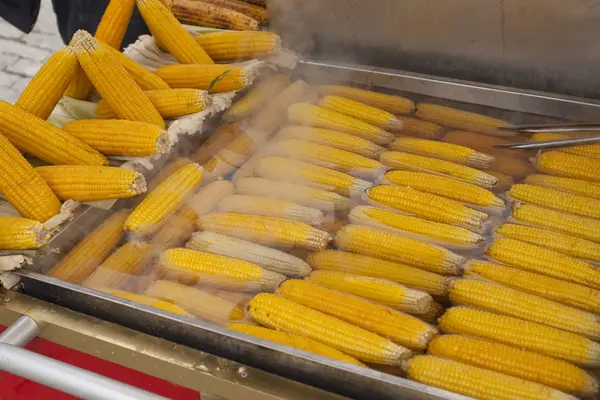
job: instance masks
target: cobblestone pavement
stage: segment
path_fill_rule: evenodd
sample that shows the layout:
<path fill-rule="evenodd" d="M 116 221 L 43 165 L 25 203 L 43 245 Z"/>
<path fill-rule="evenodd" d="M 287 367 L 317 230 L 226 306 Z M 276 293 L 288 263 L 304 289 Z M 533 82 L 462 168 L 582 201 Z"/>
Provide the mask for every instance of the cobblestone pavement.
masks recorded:
<path fill-rule="evenodd" d="M 30 80 L 48 57 L 56 50 L 64 45 L 58 31 L 55 15 L 52 8 L 51 0 L 42 0 L 40 12 L 36 23 L 31 33 L 26 35 L 5 21 L 0 17 L 0 99 L 13 103 Z"/>

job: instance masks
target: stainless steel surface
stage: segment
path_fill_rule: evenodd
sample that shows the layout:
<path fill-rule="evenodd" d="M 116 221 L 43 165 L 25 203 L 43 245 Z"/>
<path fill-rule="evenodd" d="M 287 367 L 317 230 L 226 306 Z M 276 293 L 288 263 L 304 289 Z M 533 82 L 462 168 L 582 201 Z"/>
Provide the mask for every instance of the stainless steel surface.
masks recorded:
<path fill-rule="evenodd" d="M 538 132 L 557 133 L 575 133 L 585 131 L 600 131 L 600 123 L 595 123 L 592 122 L 588 123 L 574 123 L 552 124 L 515 125 L 510 125 L 503 128 L 514 131 L 534 133 Z"/>
<path fill-rule="evenodd" d="M 595 136 L 593 137 L 573 138 L 560 140 L 546 141 L 528 142 L 507 144 L 503 145 L 495 145 L 494 148 L 521 149 L 551 149 L 578 146 L 586 144 L 600 143 L 600 136 Z"/>
<path fill-rule="evenodd" d="M 25 316 L 21 316 L 5 330 L 0 335 L 0 343 L 21 347 L 23 347 L 29 343 L 39 334 L 40 330 L 38 325 L 32 318 Z"/>

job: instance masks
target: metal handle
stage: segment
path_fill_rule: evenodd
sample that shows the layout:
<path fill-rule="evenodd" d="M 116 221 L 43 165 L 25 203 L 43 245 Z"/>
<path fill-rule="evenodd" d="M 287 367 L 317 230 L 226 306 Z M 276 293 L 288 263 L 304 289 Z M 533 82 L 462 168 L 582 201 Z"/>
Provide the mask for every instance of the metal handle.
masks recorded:
<path fill-rule="evenodd" d="M 518 132 L 533 133 L 541 132 L 552 133 L 575 133 L 585 131 L 600 131 L 600 123 L 574 123 L 570 122 L 568 123 L 538 124 L 526 125 L 510 125 L 501 128 L 504 129 Z"/>
<path fill-rule="evenodd" d="M 523 149 L 549 149 L 576 146 L 587 144 L 600 143 L 600 136 L 595 136 L 591 137 L 586 137 L 566 139 L 558 140 L 544 141 L 528 142 L 494 145 L 494 148 Z"/>
<path fill-rule="evenodd" d="M 49 387 L 80 398 L 92 400 L 166 400 L 166 398 L 120 382 L 29 351 L 19 347 L 26 345 L 39 334 L 39 327 L 32 318 L 22 315 L 18 320 L 6 329 L 0 336 L 0 369 Z"/>

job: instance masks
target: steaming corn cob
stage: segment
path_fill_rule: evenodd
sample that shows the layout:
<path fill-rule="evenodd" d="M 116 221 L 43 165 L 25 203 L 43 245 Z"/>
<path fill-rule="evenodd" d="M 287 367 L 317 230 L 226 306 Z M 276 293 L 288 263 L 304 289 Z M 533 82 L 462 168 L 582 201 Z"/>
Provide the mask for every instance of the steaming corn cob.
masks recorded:
<path fill-rule="evenodd" d="M 540 297 L 494 283 L 470 279 L 457 279 L 450 284 L 450 299 L 454 305 L 465 305 L 501 314 L 506 315 L 576 333 L 597 340 L 600 336 L 600 325 L 595 314 L 580 310 Z"/>
<path fill-rule="evenodd" d="M 212 213 L 199 218 L 198 225 L 200 229 L 216 232 L 268 246 L 287 247 L 299 247 L 311 250 L 323 250 L 332 238 L 328 233 L 301 222 L 274 217 L 232 213 Z"/>
<path fill-rule="evenodd" d="M 205 27 L 244 31 L 245 30 L 257 30 L 259 26 L 259 21 L 242 13 L 218 5 L 195 1 L 191 4 L 186 2 L 178 1 L 173 4 L 172 11 L 176 18 L 184 23 Z"/>
<path fill-rule="evenodd" d="M 514 183 L 514 179 L 511 177 L 504 174 L 489 170 L 485 170 L 484 172 L 489 175 L 497 179 L 498 183 L 494 185 L 491 189 L 494 193 L 501 193 L 507 191 Z"/>
<path fill-rule="evenodd" d="M 403 97 L 385 94 L 346 86 L 328 85 L 318 87 L 322 95 L 334 95 L 341 96 L 358 101 L 389 112 L 393 114 L 409 114 L 413 112 L 415 108 L 415 104 L 409 99 Z"/>
<path fill-rule="evenodd" d="M 194 163 L 189 158 L 179 157 L 164 166 L 157 175 L 153 176 L 149 181 L 147 185 L 147 189 L 149 192 L 154 190 L 154 189 L 168 178 L 175 172 L 182 167 Z"/>
<path fill-rule="evenodd" d="M 600 344 L 577 334 L 516 318 L 473 309 L 464 306 L 449 308 L 438 321 L 440 329 L 445 332 L 477 337 L 502 343 L 572 362 L 579 365 L 588 366 L 597 366 L 600 362 Z"/>
<path fill-rule="evenodd" d="M 452 200 L 427 193 L 414 190 L 409 187 L 399 187 L 388 185 L 379 185 L 366 190 L 363 197 L 370 203 L 376 205 L 381 205 L 410 214 L 437 222 L 445 223 L 466 228 L 473 230 L 482 230 L 483 222 L 489 217 L 485 213 L 472 209 Z"/>
<path fill-rule="evenodd" d="M 524 183 L 532 185 L 545 187 L 556 190 L 559 190 L 575 194 L 600 200 L 600 184 L 595 183 L 583 180 L 546 175 L 538 174 L 527 175 Z"/>
<path fill-rule="evenodd" d="M 430 221 L 423 219 L 371 206 L 357 206 L 350 211 L 349 218 L 350 223 L 360 225 L 364 225 L 389 231 L 393 233 L 398 233 L 421 240 L 437 244 L 443 245 L 450 248 L 455 247 L 459 248 L 467 246 L 475 246 L 484 242 L 484 238 L 480 235 L 464 228 Z"/>
<path fill-rule="evenodd" d="M 325 250 L 320 252 L 310 254 L 306 260 L 312 268 L 319 270 L 339 271 L 353 274 L 385 279 L 401 284 L 414 289 L 422 290 L 432 295 L 443 296 L 447 295 L 447 278 L 443 276 L 416 268 L 359 254 L 350 253 L 341 251 L 329 250 Z"/>
<path fill-rule="evenodd" d="M 426 322 L 433 324 L 437 324 L 437 320 L 445 311 L 445 307 L 438 303 L 434 301 L 431 306 L 429 310 L 424 313 L 420 314 L 413 314 L 418 318 Z"/>
<path fill-rule="evenodd" d="M 586 197 L 570 194 L 564 192 L 542 187 L 525 184 L 518 184 L 512 186 L 509 192 L 510 196 L 515 199 L 526 203 L 530 203 L 539 206 L 565 212 L 576 215 L 593 218 L 600 218 L 600 200 L 593 199 Z"/>
<path fill-rule="evenodd" d="M 482 400 L 499 400 L 522 399 L 539 400 L 543 399 L 564 400 L 575 400 L 576 398 L 560 391 L 538 383 L 525 380 L 520 378 L 459 362 L 432 356 L 417 356 L 407 362 L 407 376 L 415 381 Z"/>
<path fill-rule="evenodd" d="M 195 40 L 200 44 L 213 60 L 220 62 L 226 61 L 245 60 L 261 58 L 271 55 L 276 54 L 280 46 L 280 39 L 278 35 L 270 32 L 246 31 L 244 32 L 215 32 L 207 33 L 196 36 Z"/>
<path fill-rule="evenodd" d="M 222 180 L 218 180 L 208 184 L 202 188 L 187 201 L 187 205 L 194 210 L 195 214 L 199 217 L 203 216 L 216 209 L 217 204 L 224 198 L 234 194 L 234 186 L 230 181 Z"/>
<path fill-rule="evenodd" d="M 413 314 L 424 313 L 431 308 L 433 300 L 428 293 L 417 290 L 409 289 L 398 284 L 387 280 L 350 274 L 344 272 L 320 270 L 312 272 L 306 279 L 319 285 L 327 287 L 331 289 L 355 295 L 399 310 L 404 312 Z"/>
<path fill-rule="evenodd" d="M 442 126 L 415 118 L 406 117 L 400 116 L 396 116 L 397 119 L 402 122 L 403 128 L 396 134 L 406 135 L 423 138 L 424 139 L 438 139 L 442 136 L 444 129 Z"/>
<path fill-rule="evenodd" d="M 302 305 L 335 317 L 341 320 L 385 337 L 400 345 L 419 350 L 425 349 L 430 339 L 437 334 L 437 330 L 428 324 L 421 321 L 416 318 L 369 301 L 353 295 L 330 289 L 308 281 L 298 280 L 288 280 L 281 285 L 277 291 L 281 295 L 290 300 Z"/>
<path fill-rule="evenodd" d="M 464 262 L 464 258 L 444 248 L 374 228 L 357 225 L 347 225 L 337 232 L 335 242 L 338 248 L 349 251 L 385 259 L 391 261 L 403 263 L 437 273 L 449 275 L 457 275 L 461 272 L 460 265 Z"/>
<path fill-rule="evenodd" d="M 588 311 L 596 313 L 600 313 L 600 291 L 596 290 L 560 279 L 553 278 L 502 265 L 478 261 L 469 261 L 465 267 L 465 276 L 479 277 L 502 284 L 506 286 L 543 297 L 564 304 L 579 308 Z"/>
<path fill-rule="evenodd" d="M 164 218 L 174 211 L 184 203 L 189 195 L 195 191 L 202 181 L 203 171 L 201 167 L 197 164 L 189 164 L 179 169 L 147 195 L 144 199 L 129 215 L 123 226 L 124 230 L 133 232 L 142 235 L 150 233 L 157 228 Z"/>
<path fill-rule="evenodd" d="M 470 148 L 463 146 L 431 140 L 407 137 L 399 137 L 390 144 L 390 149 L 396 151 L 412 153 L 419 155 L 442 159 L 448 161 L 477 168 L 488 168 L 494 160 L 494 157 L 474 150 Z"/>
<path fill-rule="evenodd" d="M 285 279 L 285 275 L 266 270 L 253 263 L 225 256 L 187 249 L 181 248 L 167 250 L 161 254 L 159 262 L 160 273 L 180 281 L 194 284 L 198 283 L 228 290 L 255 291 L 272 291 Z"/>
<path fill-rule="evenodd" d="M 250 4 L 244 1 L 236 0 L 202 0 L 206 3 L 210 3 L 244 14 L 257 20 L 262 26 L 268 22 L 268 13 L 267 8 Z M 237 32 L 230 32 L 233 33 L 239 33 Z M 241 33 L 246 33 L 244 32 L 238 32 Z"/>
<path fill-rule="evenodd" d="M 131 276 L 135 276 L 145 267 L 151 256 L 151 252 L 152 248 L 149 244 L 141 242 L 128 242 L 114 252 L 83 281 L 82 285 L 88 287 L 99 290 L 114 289 L 121 289 L 127 282 Z"/>
<path fill-rule="evenodd" d="M 260 143 L 245 133 L 241 133 L 226 146 L 218 151 L 217 157 L 230 165 L 237 167 L 241 167 L 252 155 Z"/>
<path fill-rule="evenodd" d="M 588 263 L 559 253 L 542 247 L 511 239 L 506 239 L 502 238 L 497 240 L 488 248 L 487 253 L 489 257 L 502 263 L 514 266 L 518 268 L 580 284 L 596 289 L 600 289 L 600 270 Z"/>
<path fill-rule="evenodd" d="M 587 144 L 589 145 L 584 145 L 568 147 L 561 148 L 560 152 L 561 151 L 568 153 L 591 158 L 600 158 L 600 144 Z M 531 140 L 536 141 L 544 141 L 559 140 L 570 139 L 573 137 L 567 134 L 549 133 L 536 133 L 532 136 Z M 593 136 L 595 134 L 590 132 L 589 136 Z"/>
<path fill-rule="evenodd" d="M 500 127 L 510 125 L 505 121 L 483 115 L 460 110 L 448 107 L 431 104 L 420 103 L 417 106 L 416 116 L 427 121 L 454 128 L 485 134 L 496 136 L 515 136 L 515 132 L 499 129 Z"/>
<path fill-rule="evenodd" d="M 442 141 L 464 146 L 469 147 L 473 149 L 489 155 L 496 156 L 501 159 L 505 159 L 507 157 L 511 159 L 523 159 L 528 162 L 530 157 L 535 156 L 535 153 L 528 150 L 512 149 L 507 149 L 497 148 L 498 145 L 508 145 L 520 140 L 519 139 L 509 138 L 504 138 L 477 133 L 466 131 L 456 130 L 452 130 L 443 135 Z"/>
<path fill-rule="evenodd" d="M 590 395 L 598 392 L 598 383 L 596 379 L 583 370 L 569 363 L 546 356 L 499 343 L 457 335 L 443 335 L 433 338 L 428 347 L 429 354 L 440 357 L 491 370 L 549 386 L 562 391 Z"/>
<path fill-rule="evenodd" d="M 234 123 L 224 123 L 219 126 L 214 134 L 206 139 L 195 152 L 190 155 L 191 159 L 200 164 L 203 164 L 209 161 L 216 154 L 232 142 L 235 138 L 241 134 L 240 124 Z"/>
<path fill-rule="evenodd" d="M 534 172 L 535 169 L 532 163 L 528 160 L 515 156 L 509 156 L 494 154 L 495 160 L 490 164 L 489 169 L 491 171 L 497 172 L 511 177 L 516 180 L 522 180 L 526 176 Z"/>
<path fill-rule="evenodd" d="M 276 74 L 258 83 L 251 88 L 247 94 L 235 102 L 223 115 L 224 121 L 237 121 L 251 116 L 257 112 L 276 96 L 280 91 L 290 84 L 290 80 L 287 76 L 280 74 Z M 199 38 L 201 38 L 206 35 L 200 35 Z M 207 35 L 216 35 L 214 33 Z"/>
<path fill-rule="evenodd" d="M 570 178 L 587 180 L 593 182 L 600 183 L 600 176 L 597 172 L 598 160 L 592 158 L 561 152 L 552 151 L 545 152 L 538 156 L 536 163 L 537 168 L 544 173 Z"/>
<path fill-rule="evenodd" d="M 165 222 L 152 237 L 151 244 L 155 249 L 165 249 L 182 246 L 191 236 L 194 231 L 197 218 L 197 214 L 188 206 L 184 204 L 173 214 L 169 216 Z"/>
<path fill-rule="evenodd" d="M 51 237 L 51 232 L 38 221 L 25 218 L 18 218 L 6 216 L 0 216 L 0 250 L 19 250 L 36 249 L 45 245 Z"/>
<path fill-rule="evenodd" d="M 179 63 L 186 64 L 213 64 L 214 62 L 168 9 L 158 0 L 137 0 L 137 6 L 145 22 L 154 36 L 163 44 Z"/>
<path fill-rule="evenodd" d="M 590 218 L 586 218 L 526 204 L 520 204 L 514 207 L 512 215 L 512 219 L 519 222 L 544 228 L 582 238 L 598 243 L 600 243 L 600 221 Z"/>
<path fill-rule="evenodd" d="M 491 188 L 498 184 L 499 179 L 488 173 L 466 166 L 434 158 L 426 157 L 403 152 L 389 151 L 383 151 L 380 156 L 380 161 L 385 165 L 394 169 L 427 172 L 448 176 L 460 180 L 476 184 L 485 188 Z"/>
<path fill-rule="evenodd" d="M 95 37 L 111 46 L 113 48 L 118 50 L 120 49 L 129 24 L 130 19 L 135 7 L 135 0 L 111 0 L 108 5 L 100 21 L 96 30 Z"/>
<path fill-rule="evenodd" d="M 206 90 L 212 93 L 228 92 L 245 88 L 249 83 L 249 79 L 244 69 L 240 67 L 224 64 L 175 64 L 160 67 L 154 72 L 172 88 L 192 88 Z"/>
<path fill-rule="evenodd" d="M 323 343 L 365 362 L 389 365 L 399 365 L 404 360 L 411 356 L 412 352 L 406 348 L 396 344 L 378 335 L 323 313 L 276 295 L 268 294 L 259 294 L 251 300 L 249 311 L 252 318 L 264 326 L 291 334 L 298 334 Z"/>
<path fill-rule="evenodd" d="M 403 129 L 403 123 L 392 114 L 388 112 L 348 98 L 333 95 L 329 95 L 324 97 L 319 101 L 318 105 L 371 124 L 380 128 L 387 130 L 397 131 Z"/>
<path fill-rule="evenodd" d="M 172 303 L 147 296 L 129 292 L 116 290 L 108 292 L 111 295 L 131 301 L 159 309 L 165 311 L 180 315 L 185 315 L 187 314 L 184 309 Z"/>

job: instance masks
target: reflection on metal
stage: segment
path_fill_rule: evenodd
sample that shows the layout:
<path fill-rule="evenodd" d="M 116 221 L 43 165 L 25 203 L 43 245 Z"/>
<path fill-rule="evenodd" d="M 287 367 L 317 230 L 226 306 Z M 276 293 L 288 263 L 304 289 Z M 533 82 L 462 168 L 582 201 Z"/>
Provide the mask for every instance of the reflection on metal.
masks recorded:
<path fill-rule="evenodd" d="M 496 148 L 521 149 L 552 149 L 568 147 L 577 146 L 588 144 L 600 143 L 600 136 L 592 136 L 594 137 L 572 138 L 559 140 L 543 141 L 531 142 L 515 143 L 499 145 L 493 146 Z"/>
<path fill-rule="evenodd" d="M 537 132 L 556 133 L 574 133 L 588 131 L 600 131 L 600 123 L 596 122 L 591 122 L 589 123 L 574 123 L 552 124 L 526 125 L 510 125 L 503 128 L 506 129 L 521 132 L 528 132 L 533 133 Z"/>
<path fill-rule="evenodd" d="M 32 318 L 25 316 L 20 317 L 4 331 L 0 335 L 0 343 L 21 347 L 25 346 L 33 340 L 40 332 L 39 327 L 35 321 Z"/>

